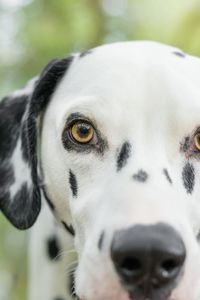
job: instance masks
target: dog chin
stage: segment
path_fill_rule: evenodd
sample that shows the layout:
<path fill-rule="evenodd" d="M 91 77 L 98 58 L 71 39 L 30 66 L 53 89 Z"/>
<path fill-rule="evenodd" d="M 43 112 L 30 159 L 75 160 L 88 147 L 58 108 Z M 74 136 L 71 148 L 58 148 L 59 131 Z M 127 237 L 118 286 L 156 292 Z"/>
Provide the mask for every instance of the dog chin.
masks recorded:
<path fill-rule="evenodd" d="M 115 293 L 117 292 L 112 293 L 112 291 L 107 292 L 109 293 L 104 292 L 106 293 L 97 292 L 96 295 L 87 295 L 85 298 L 84 296 L 79 298 L 80 297 L 75 298 L 78 300 L 181 300 L 183 299 L 171 298 L 169 294 L 168 295 L 164 294 L 161 294 L 157 296 L 153 295 L 145 295 L 141 293 L 133 293 L 129 294 L 121 293 Z"/>
<path fill-rule="evenodd" d="M 177 294 L 176 292 L 176 296 L 172 291 L 164 291 L 148 292 L 144 293 L 144 291 L 138 290 L 136 290 L 129 292 L 126 291 L 121 287 L 113 285 L 106 285 L 104 280 L 102 283 L 98 285 L 98 289 L 95 284 L 94 286 L 87 289 L 82 292 L 77 299 L 78 300 L 186 300 L 186 298 Z"/>
<path fill-rule="evenodd" d="M 76 283 L 76 292 L 79 297 L 78 300 L 200 300 L 200 297 L 196 297 L 194 292 L 188 284 L 184 281 L 173 287 L 162 290 L 157 289 L 156 291 L 148 290 L 144 291 L 144 288 L 136 289 L 132 290 L 129 287 L 123 288 L 118 279 L 115 273 L 111 272 L 104 271 L 99 268 L 97 273 L 93 273 L 93 276 L 86 276 L 86 274 L 81 278 L 79 277 Z M 77 274 L 83 274 L 81 271 Z"/>
<path fill-rule="evenodd" d="M 179 300 L 178 298 L 164 297 L 164 296 L 160 298 L 153 298 L 140 295 L 139 297 L 135 297 L 131 296 L 127 297 L 112 297 L 106 298 L 108 297 L 96 298 L 95 296 L 92 298 L 79 298 L 77 295 L 76 300 Z M 182 300 L 181 298 L 180 300 Z"/>
<path fill-rule="evenodd" d="M 154 292 L 148 293 L 146 293 L 146 294 L 142 292 L 138 291 L 135 291 L 129 294 L 131 295 L 129 296 L 130 300 L 170 300 L 170 297 L 171 293 L 169 292 L 160 292 L 152 293 Z"/>
<path fill-rule="evenodd" d="M 96 294 L 97 295 L 88 295 L 85 297 L 76 297 L 77 300 L 184 300 L 185 298 L 174 296 L 168 294 L 170 293 L 161 293 L 156 295 L 154 294 L 148 295 L 144 295 L 144 293 L 136 292 L 136 291 L 129 294 L 130 295 L 123 293 L 116 293 L 116 291 L 113 291 L 114 293 L 111 291 L 103 293 L 98 291 Z"/>
<path fill-rule="evenodd" d="M 89 291 L 86 292 L 81 295 L 77 296 L 76 300 L 131 300 L 130 296 L 123 290 L 114 290 L 116 289 L 102 290 L 100 285 L 99 287 L 96 291 L 96 293 L 94 290 L 89 292 Z M 134 300 L 136 300 L 135 298 Z"/>
<path fill-rule="evenodd" d="M 96 298 L 95 296 L 92 298 L 82 298 L 76 297 L 77 300 L 178 300 L 180 299 L 176 299 L 167 297 L 155 298 L 147 297 L 143 295 L 141 295 L 137 297 L 130 296 L 128 297 L 108 297 L 110 298 L 106 297 Z"/>

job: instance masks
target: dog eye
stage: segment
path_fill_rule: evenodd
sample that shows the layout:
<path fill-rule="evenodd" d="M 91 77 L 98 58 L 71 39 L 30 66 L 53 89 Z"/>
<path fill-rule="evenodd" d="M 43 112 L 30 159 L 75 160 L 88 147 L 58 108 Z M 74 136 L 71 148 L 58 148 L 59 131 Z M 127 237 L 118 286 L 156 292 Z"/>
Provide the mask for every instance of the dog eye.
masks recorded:
<path fill-rule="evenodd" d="M 196 133 L 194 137 L 194 144 L 197 150 L 200 151 L 200 133 Z"/>
<path fill-rule="evenodd" d="M 83 121 L 77 121 L 77 122 L 73 124 L 70 128 L 70 135 L 72 139 L 76 142 L 80 143 L 81 144 L 88 144 L 92 140 L 94 136 L 94 132 L 95 132 L 93 127 L 90 123 Z"/>

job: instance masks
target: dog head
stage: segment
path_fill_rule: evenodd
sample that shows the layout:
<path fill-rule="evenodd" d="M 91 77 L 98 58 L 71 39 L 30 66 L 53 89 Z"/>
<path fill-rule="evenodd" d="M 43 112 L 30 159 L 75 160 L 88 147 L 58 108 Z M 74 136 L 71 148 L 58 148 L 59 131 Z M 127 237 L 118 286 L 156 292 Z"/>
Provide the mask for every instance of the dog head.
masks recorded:
<path fill-rule="evenodd" d="M 81 299 L 88 300 L 96 299 L 145 300 L 198 300 L 200 296 L 200 250 L 198 241 L 200 228 L 200 118 L 200 90 L 199 86 L 200 60 L 171 47 L 151 42 L 129 42 L 103 46 L 80 55 L 76 54 L 66 59 L 53 61 L 45 68 L 40 77 L 31 82 L 24 92 L 17 92 L 2 101 L 0 105 L 0 134 L 1 138 L 0 153 L 0 206 L 2 211 L 15 226 L 21 229 L 29 228 L 35 221 L 40 210 L 41 194 L 44 195 L 55 215 L 71 233 L 75 233 L 75 245 L 79 258 L 79 263 L 76 273 L 76 292 Z"/>

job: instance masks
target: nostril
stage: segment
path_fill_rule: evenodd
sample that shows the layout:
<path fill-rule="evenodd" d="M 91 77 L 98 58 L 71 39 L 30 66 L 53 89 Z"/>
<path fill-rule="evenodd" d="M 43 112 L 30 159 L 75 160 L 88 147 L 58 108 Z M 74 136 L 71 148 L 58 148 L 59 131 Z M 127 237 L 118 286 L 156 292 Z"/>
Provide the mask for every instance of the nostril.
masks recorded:
<path fill-rule="evenodd" d="M 127 257 L 120 263 L 119 267 L 124 274 L 133 276 L 136 275 L 136 276 L 141 273 L 142 269 L 142 265 L 141 261 L 137 258 L 133 257 Z"/>
<path fill-rule="evenodd" d="M 166 261 L 162 262 L 161 267 L 163 270 L 164 271 L 168 273 L 170 273 L 176 269 L 179 265 L 180 264 L 176 261 L 172 259 L 167 259 L 169 260 L 164 260 Z"/>
<path fill-rule="evenodd" d="M 140 270 L 142 266 L 139 260 L 135 258 L 126 258 L 123 262 L 121 266 L 123 269 L 127 269 L 127 270 L 131 271 L 135 270 L 134 271 Z"/>
<path fill-rule="evenodd" d="M 183 266 L 183 260 L 178 257 L 176 258 L 170 258 L 163 260 L 165 261 L 160 262 L 160 264 L 158 268 L 156 273 L 157 273 L 158 278 L 160 278 L 160 280 L 165 282 L 166 281 L 172 280 L 173 278 L 177 277 L 181 270 L 182 264 Z"/>

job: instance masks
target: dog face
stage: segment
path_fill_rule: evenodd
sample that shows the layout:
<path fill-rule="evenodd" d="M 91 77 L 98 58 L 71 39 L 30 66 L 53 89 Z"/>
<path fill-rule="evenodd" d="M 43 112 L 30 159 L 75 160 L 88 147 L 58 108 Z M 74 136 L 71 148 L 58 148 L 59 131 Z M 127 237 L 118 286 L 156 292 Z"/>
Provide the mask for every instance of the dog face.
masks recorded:
<path fill-rule="evenodd" d="M 2 157 L 1 168 L 2 177 L 0 206 L 4 214 L 19 228 L 26 228 L 32 225 L 40 211 L 40 192 L 44 194 L 56 216 L 71 232 L 75 231 L 75 245 L 79 258 L 79 263 L 76 273 L 76 293 L 83 300 L 101 299 L 140 300 L 198 300 L 200 296 L 200 253 L 198 240 L 200 227 L 200 203 L 199 199 L 200 183 L 199 159 L 200 155 L 200 123 L 199 119 L 200 107 L 199 100 L 200 96 L 199 81 L 200 60 L 184 54 L 177 49 L 151 42 L 131 42 L 103 46 L 81 55 L 76 55 L 65 60 L 51 62 L 45 69 L 40 77 L 33 82 L 27 96 L 14 96 L 3 101 L 0 113 L 4 120 L 0 126 L 3 143 L 0 151 Z M 39 156 L 37 156 L 36 145 L 39 145 Z M 41 136 L 41 143 L 37 142 L 37 136 Z"/>

